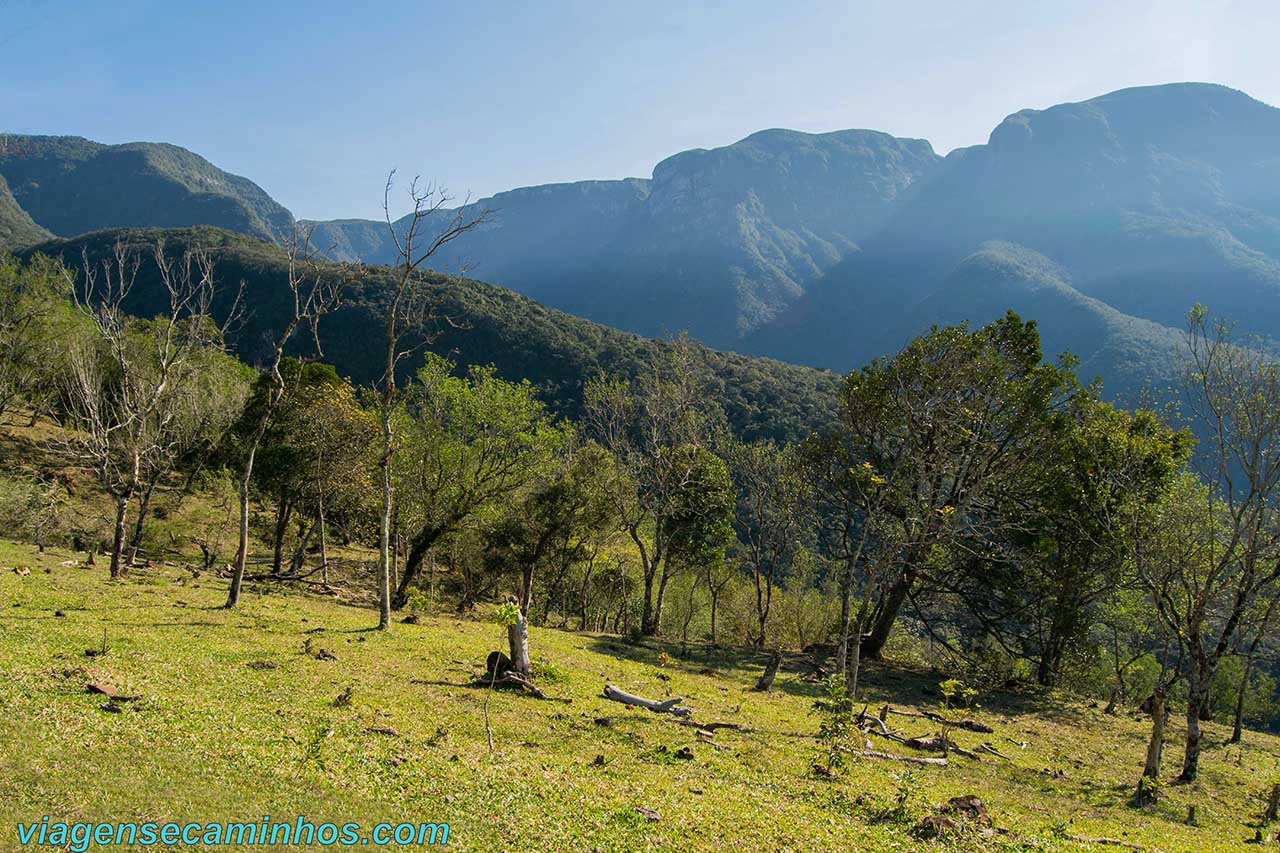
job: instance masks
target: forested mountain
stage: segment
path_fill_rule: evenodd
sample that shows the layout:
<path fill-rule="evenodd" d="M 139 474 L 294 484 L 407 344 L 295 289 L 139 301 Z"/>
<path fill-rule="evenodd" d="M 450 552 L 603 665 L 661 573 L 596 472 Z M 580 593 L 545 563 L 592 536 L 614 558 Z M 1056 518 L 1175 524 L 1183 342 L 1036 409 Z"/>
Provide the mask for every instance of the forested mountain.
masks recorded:
<path fill-rule="evenodd" d="M 767 129 L 721 149 L 684 151 L 657 164 L 649 180 L 598 181 L 523 188 L 476 202 L 494 211 L 491 224 L 441 255 L 441 263 L 454 269 L 474 261 L 477 275 L 564 310 L 614 326 L 651 335 L 683 329 L 711 345 L 731 347 L 743 335 L 769 322 L 804 293 L 808 284 L 858 247 L 859 243 L 884 222 L 902 195 L 940 160 L 927 142 L 855 129 L 817 135 Z M 392 250 L 388 234 L 365 221 L 319 223 L 316 244 L 337 246 L 338 256 L 387 261 Z"/>
<path fill-rule="evenodd" d="M 591 320 L 654 337 L 685 330 L 708 345 L 844 371 L 895 350 L 931 323 L 985 322 L 1012 308 L 1039 322 L 1047 354 L 1069 349 L 1079 356 L 1084 379 L 1100 373 L 1116 394 L 1168 382 L 1171 351 L 1189 307 L 1199 301 L 1248 332 L 1270 337 L 1280 318 L 1280 111 L 1223 86 L 1189 83 L 1122 90 L 1092 100 L 1012 114 L 993 131 L 988 142 L 937 158 L 928 143 L 861 129 L 814 135 L 781 130 L 762 131 L 727 147 L 683 152 L 658 163 L 651 177 L 518 188 L 475 203 L 494 211 L 489 222 L 432 259 L 443 272 L 462 271 Z M 293 219 L 251 182 L 225 174 L 190 152 L 164 145 L 103 146 L 76 137 L 0 137 L 0 176 L 8 179 L 13 199 L 0 187 L 0 245 L 31 245 L 46 230 L 65 236 L 105 226 L 211 224 L 278 243 Z M 314 242 L 336 259 L 384 263 L 395 258 L 385 224 L 361 219 L 315 223 Z"/>
<path fill-rule="evenodd" d="M 1181 84 L 1123 90 L 1089 101 L 1015 113 L 996 128 L 987 144 L 955 151 L 859 254 L 834 267 L 789 314 L 744 347 L 807 363 L 846 365 L 895 348 L 922 328 L 917 320 L 885 324 L 884 318 L 921 317 L 943 322 L 989 317 L 992 306 L 973 301 L 975 286 L 1004 307 L 1014 307 L 1039 320 L 1047 340 L 1068 346 L 1104 372 L 1152 368 L 1162 359 L 1150 348 L 1171 335 L 1151 324 L 1180 329 L 1189 308 L 1198 302 L 1239 323 L 1242 331 L 1271 336 L 1280 317 L 1280 111 L 1229 88 L 1203 84 Z"/>
<path fill-rule="evenodd" d="M 15 200 L 36 224 L 56 235 L 69 237 L 93 230 L 116 227 L 215 225 L 263 239 L 278 240 L 288 235 L 292 225 L 292 215 L 252 181 L 221 170 L 194 153 L 174 145 L 142 142 L 109 146 L 77 137 L 0 134 L 0 177 L 6 180 Z M 19 245 L 0 234 L 0 247 Z M 4 192 L 0 189 L 0 209 L 4 206 Z"/>
<path fill-rule="evenodd" d="M 475 280 L 440 275 L 434 278 L 439 317 L 426 349 L 445 355 L 461 364 L 494 365 L 502 378 L 531 381 L 557 413 L 578 416 L 584 383 L 604 372 L 631 379 L 650 365 L 657 352 L 672 344 L 612 329 L 538 304 L 527 297 Z M 268 358 L 267 342 L 290 311 L 286 254 L 276 246 L 217 228 L 105 230 L 78 238 L 46 242 L 24 254 L 39 252 L 59 258 L 75 268 L 82 264 L 82 250 L 93 261 L 107 257 L 119 240 L 146 253 L 163 237 L 170 252 L 197 245 L 212 249 L 224 312 L 242 282 L 247 316 L 232 332 L 235 351 L 251 364 Z M 831 422 L 837 377 L 828 372 L 757 357 L 717 351 L 698 345 L 694 348 L 708 395 L 722 401 L 731 426 L 742 436 L 795 440 Z M 321 325 L 323 356 L 359 384 L 372 384 L 380 377 L 385 301 L 393 274 L 387 267 L 370 266 L 358 283 L 347 290 L 344 307 Z M 151 265 L 143 264 L 138 283 L 125 307 L 145 317 L 156 310 L 160 291 Z M 420 360 L 405 363 L 406 372 Z"/>

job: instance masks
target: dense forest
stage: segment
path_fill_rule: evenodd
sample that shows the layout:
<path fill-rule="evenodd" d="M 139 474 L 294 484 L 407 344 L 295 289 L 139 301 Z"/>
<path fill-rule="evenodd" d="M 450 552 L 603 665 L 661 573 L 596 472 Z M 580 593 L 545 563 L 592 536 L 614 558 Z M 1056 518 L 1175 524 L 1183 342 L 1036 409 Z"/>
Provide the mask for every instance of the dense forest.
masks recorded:
<path fill-rule="evenodd" d="M 505 600 L 512 624 L 793 650 L 831 646 L 824 743 L 845 751 L 863 663 L 890 655 L 952 672 L 949 702 L 1002 686 L 1039 684 L 1098 698 L 1110 713 L 1141 706 L 1153 727 L 1145 767 L 1133 767 L 1135 800 L 1158 800 L 1166 718 L 1185 716 L 1180 778 L 1198 778 L 1204 719 L 1271 727 L 1278 721 L 1272 626 L 1280 591 L 1280 367 L 1200 306 L 1192 309 L 1174 371 L 1182 383 L 1182 414 L 1105 403 L 1100 386 L 1079 384 L 1071 356 L 1046 361 L 1035 322 L 1010 313 L 986 326 L 939 326 L 844 377 L 713 352 L 682 338 L 650 342 L 549 311 L 496 288 L 427 271 L 435 240 L 408 229 L 399 266 L 319 261 L 302 236 L 280 249 L 217 230 L 102 232 L 0 262 L 0 415 L 8 425 L 0 510 L 13 534 L 98 555 L 112 579 L 149 560 L 198 549 L 203 568 L 231 578 L 227 607 L 237 607 L 243 583 L 359 587 L 385 630 L 395 614 L 445 602 L 463 612 Z M 24 447 L 15 436 L 40 424 L 43 437 Z M 110 512 L 80 512 L 87 493 Z M 184 500 L 205 506 L 202 515 L 178 512 Z M 511 658 L 528 668 L 514 632 Z"/>

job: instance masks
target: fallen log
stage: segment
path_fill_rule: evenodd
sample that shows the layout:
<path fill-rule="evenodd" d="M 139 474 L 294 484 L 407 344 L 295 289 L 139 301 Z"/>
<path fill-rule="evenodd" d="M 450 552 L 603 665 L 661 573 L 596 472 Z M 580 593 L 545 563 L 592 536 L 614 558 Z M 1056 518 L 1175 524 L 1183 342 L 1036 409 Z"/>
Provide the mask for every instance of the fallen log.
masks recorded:
<path fill-rule="evenodd" d="M 1146 850 L 1141 845 L 1119 839 L 1104 837 L 1095 837 L 1081 836 L 1068 833 L 1064 833 L 1062 837 L 1075 842 L 1098 845 L 1107 845 L 1123 847 L 1131 850 L 1140 851 Z"/>
<path fill-rule="evenodd" d="M 914 718 L 926 719 L 941 723 L 949 727 L 963 729 L 974 732 L 990 734 L 994 733 L 994 729 L 985 724 L 969 718 L 956 720 L 950 719 L 941 714 L 932 711 L 914 712 L 895 709 L 889 709 L 886 705 L 885 717 L 890 712 L 903 716 Z"/>
<path fill-rule="evenodd" d="M 529 680 L 512 670 L 508 670 L 494 677 L 486 676 L 476 680 L 472 683 L 477 686 L 512 689 L 525 693 L 541 700 L 560 702 L 568 704 L 573 700 L 563 697 L 551 697 Z"/>
<path fill-rule="evenodd" d="M 668 713 L 683 717 L 689 716 L 692 712 L 691 708 L 679 705 L 683 700 L 680 696 L 661 701 L 649 699 L 628 693 L 613 685 L 606 685 L 602 693 L 603 698 L 629 705 L 645 708 L 656 713 Z"/>
<path fill-rule="evenodd" d="M 947 766 L 948 763 L 946 758 L 926 758 L 911 756 L 904 756 L 881 752 L 873 750 L 863 750 L 861 751 L 855 751 L 853 755 L 920 764 L 939 766 Z"/>
<path fill-rule="evenodd" d="M 973 760 L 981 760 L 977 754 L 959 746 L 952 741 L 939 735 L 909 738 L 902 741 L 905 745 L 916 750 L 948 753 L 952 752 Z"/>
<path fill-rule="evenodd" d="M 713 732 L 719 729 L 726 729 L 742 731 L 750 731 L 746 727 L 738 723 L 718 722 L 712 722 L 704 723 L 691 720 L 681 719 L 677 719 L 672 721 L 679 725 Z"/>
<path fill-rule="evenodd" d="M 990 754 L 1007 762 L 1012 762 L 1011 758 L 997 750 L 993 745 L 988 742 L 984 742 L 977 749 L 982 752 Z"/>

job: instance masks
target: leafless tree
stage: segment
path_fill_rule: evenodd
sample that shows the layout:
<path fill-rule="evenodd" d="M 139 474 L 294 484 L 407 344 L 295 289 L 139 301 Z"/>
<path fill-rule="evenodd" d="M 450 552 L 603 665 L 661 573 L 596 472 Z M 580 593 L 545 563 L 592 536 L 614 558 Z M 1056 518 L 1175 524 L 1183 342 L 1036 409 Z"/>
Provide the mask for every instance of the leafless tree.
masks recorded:
<path fill-rule="evenodd" d="M 250 488 L 257 451 L 278 410 L 286 392 L 285 380 L 280 368 L 288 347 L 299 330 L 310 331 L 316 356 L 321 354 L 319 327 L 321 319 L 340 307 L 344 289 L 364 274 L 360 264 L 329 266 L 321 264 L 311 241 L 311 229 L 295 224 L 285 248 L 287 257 L 287 281 L 291 297 L 292 311 L 272 340 L 271 359 L 265 370 L 272 383 L 258 409 L 257 418 L 245 441 L 239 480 L 239 538 L 226 607 L 234 608 L 239 600 L 248 553 Z"/>
<path fill-rule="evenodd" d="M 394 425 L 394 415 L 398 399 L 397 372 L 402 362 L 426 345 L 430 339 L 429 330 L 437 321 L 448 320 L 440 316 L 438 298 L 425 274 L 427 262 L 448 244 L 478 227 L 490 217 L 488 208 L 474 208 L 465 201 L 457 208 L 447 207 L 454 199 L 446 190 L 433 184 L 422 185 L 417 177 L 409 184 L 408 193 L 412 206 L 412 212 L 397 222 L 391 216 L 391 197 L 395 174 L 394 169 L 389 175 L 384 190 L 384 219 L 398 258 L 385 312 L 385 349 L 384 372 L 379 382 L 378 402 L 382 441 L 379 463 L 382 491 L 379 532 L 378 592 L 380 629 L 389 630 L 391 615 L 391 544 L 393 505 L 393 463 L 397 447 Z"/>
<path fill-rule="evenodd" d="M 91 334 L 71 340 L 67 370 L 62 377 L 70 422 L 65 444 L 79 460 L 92 467 L 116 505 L 110 567 L 113 579 L 124 571 L 123 558 L 130 501 L 143 483 L 147 469 L 161 464 L 181 439 L 179 427 L 187 397 L 182 391 L 194 364 L 204 352 L 221 349 L 225 328 L 212 323 L 210 307 L 215 294 L 214 263 L 204 249 L 189 249 L 174 257 L 161 240 L 155 246 L 151 257 L 168 303 L 153 320 L 142 321 L 127 316 L 123 307 L 136 282 L 142 262 L 139 252 L 119 241 L 111 256 L 94 265 L 85 253 L 83 276 L 69 282 L 75 303 L 90 322 Z M 228 323 L 237 316 L 234 307 L 228 314 Z"/>

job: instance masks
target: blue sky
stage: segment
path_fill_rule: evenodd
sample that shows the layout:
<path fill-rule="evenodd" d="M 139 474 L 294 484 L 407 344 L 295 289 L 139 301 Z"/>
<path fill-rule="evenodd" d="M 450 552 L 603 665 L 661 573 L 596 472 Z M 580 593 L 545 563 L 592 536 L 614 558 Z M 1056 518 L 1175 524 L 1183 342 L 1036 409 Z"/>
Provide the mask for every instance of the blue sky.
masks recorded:
<path fill-rule="evenodd" d="M 646 2 L 554 0 L 457 2 L 241 2 L 0 0 L 0 131 L 82 135 L 105 142 L 168 141 L 188 147 L 230 171 L 250 177 L 302 218 L 380 217 L 381 187 L 389 168 L 434 178 L 456 191 L 481 196 L 516 186 L 566 180 L 648 175 L 656 161 L 683 149 L 726 144 L 767 126 L 822 131 L 862 126 L 930 140 L 940 152 L 983 141 L 1002 117 L 1019 109 L 1081 99 L 1131 85 L 1188 80 L 1218 81 L 1280 105 L 1280 67 L 1273 55 L 1280 38 L 1280 4 L 1273 0 L 999 2 Z"/>

